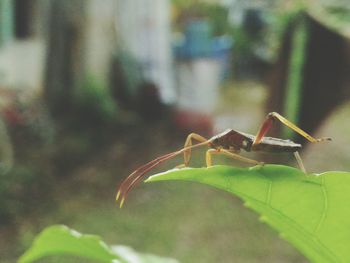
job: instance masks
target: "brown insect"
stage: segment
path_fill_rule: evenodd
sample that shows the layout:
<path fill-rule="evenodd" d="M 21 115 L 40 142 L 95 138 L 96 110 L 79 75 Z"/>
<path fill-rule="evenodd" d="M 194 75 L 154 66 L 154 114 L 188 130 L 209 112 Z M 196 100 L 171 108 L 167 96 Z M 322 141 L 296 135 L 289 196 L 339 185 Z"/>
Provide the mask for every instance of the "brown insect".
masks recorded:
<path fill-rule="evenodd" d="M 281 139 L 272 137 L 265 137 L 265 135 L 271 127 L 276 119 L 304 137 L 311 142 L 320 142 L 332 139 L 330 138 L 324 138 L 316 139 L 298 127 L 276 112 L 270 112 L 267 116 L 256 136 L 229 129 L 209 139 L 207 139 L 198 134 L 192 133 L 188 136 L 182 149 L 159 157 L 138 168 L 132 173 L 120 184 L 116 198 L 117 202 L 120 198 L 120 207 L 122 207 L 126 197 L 132 188 L 136 186 L 140 181 L 144 179 L 146 173 L 157 166 L 161 163 L 183 153 L 184 155 L 184 164 L 180 167 L 187 167 L 189 163 L 192 149 L 198 147 L 206 145 L 211 148 L 206 153 L 206 163 L 207 167 L 212 166 L 212 155 L 222 154 L 244 162 L 256 165 L 263 165 L 264 163 L 244 157 L 239 155 L 240 150 L 242 149 L 248 152 L 252 151 L 269 152 L 273 153 L 284 152 L 289 152 L 293 153 L 301 170 L 305 173 L 307 173 L 298 152 L 303 146 L 290 140 Z M 192 145 L 192 140 L 198 141 L 198 144 Z"/>

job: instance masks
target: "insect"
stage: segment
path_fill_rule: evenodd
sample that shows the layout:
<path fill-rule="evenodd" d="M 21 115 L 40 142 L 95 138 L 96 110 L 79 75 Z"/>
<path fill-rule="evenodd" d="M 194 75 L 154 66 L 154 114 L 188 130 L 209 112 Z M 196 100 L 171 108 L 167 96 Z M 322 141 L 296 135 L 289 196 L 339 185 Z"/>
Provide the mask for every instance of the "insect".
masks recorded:
<path fill-rule="evenodd" d="M 237 160 L 256 165 L 263 165 L 264 163 L 241 156 L 239 153 L 242 149 L 248 152 L 254 151 L 278 153 L 285 152 L 289 152 L 293 153 L 301 170 L 306 174 L 306 171 L 298 151 L 302 148 L 302 145 L 289 140 L 282 139 L 271 137 L 265 137 L 265 135 L 272 126 L 275 121 L 277 120 L 301 135 L 311 142 L 316 142 L 329 141 L 332 139 L 327 137 L 316 139 L 276 112 L 272 112 L 267 115 L 256 136 L 241 132 L 229 129 L 219 134 L 207 139 L 202 136 L 195 133 L 188 135 L 183 148 L 177 151 L 166 154 L 155 159 L 138 168 L 125 179 L 120 185 L 117 193 L 116 200 L 120 200 L 120 207 L 122 207 L 126 197 L 132 188 L 136 186 L 145 176 L 146 173 L 163 162 L 172 158 L 180 154 L 184 154 L 184 163 L 179 167 L 187 167 L 190 161 L 192 149 L 205 145 L 209 147 L 206 153 L 206 163 L 207 167 L 212 166 L 212 156 L 222 154 Z M 193 145 L 193 140 L 200 142 Z"/>

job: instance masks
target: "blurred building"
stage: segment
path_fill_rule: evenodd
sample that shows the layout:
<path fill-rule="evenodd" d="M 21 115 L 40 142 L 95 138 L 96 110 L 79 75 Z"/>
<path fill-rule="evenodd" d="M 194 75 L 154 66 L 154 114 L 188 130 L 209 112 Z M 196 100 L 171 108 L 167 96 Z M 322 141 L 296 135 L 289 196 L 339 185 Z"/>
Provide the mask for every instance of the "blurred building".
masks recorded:
<path fill-rule="evenodd" d="M 48 2 L 37 0 L 20 1 L 10 0 L 0 1 L 0 53 L 0 88 L 11 88 L 32 89 L 42 87 L 43 73 L 43 69 L 45 58 L 45 29 L 44 25 L 46 24 Z"/>
<path fill-rule="evenodd" d="M 115 23 L 118 37 L 120 44 L 120 48 L 131 54 L 135 59 L 139 61 L 141 72 L 145 81 L 154 83 L 158 88 L 163 102 L 168 103 L 175 103 L 176 95 L 174 84 L 173 67 L 173 61 L 171 47 L 170 1 L 162 0 L 131 0 L 127 1 L 121 0 L 117 0 L 116 19 Z"/>

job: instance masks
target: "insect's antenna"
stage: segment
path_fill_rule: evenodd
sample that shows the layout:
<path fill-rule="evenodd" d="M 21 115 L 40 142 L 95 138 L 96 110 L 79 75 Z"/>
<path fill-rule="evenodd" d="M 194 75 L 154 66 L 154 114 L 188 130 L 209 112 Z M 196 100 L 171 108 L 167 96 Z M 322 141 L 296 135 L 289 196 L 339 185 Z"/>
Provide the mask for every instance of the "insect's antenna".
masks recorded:
<path fill-rule="evenodd" d="M 142 166 L 137 169 L 132 173 L 123 181 L 119 187 L 119 189 L 116 198 L 117 202 L 122 193 L 123 193 L 125 188 L 127 188 L 128 183 L 134 181 L 134 178 L 139 176 L 140 171 L 141 173 L 149 167 L 156 163 L 164 158 L 165 158 L 172 155 L 177 152 L 173 152 L 162 156 L 158 157 Z"/>
<path fill-rule="evenodd" d="M 209 140 L 204 142 L 184 148 L 179 150 L 159 157 L 153 160 L 142 166 L 136 170 L 131 174 L 122 182 L 120 186 L 116 197 L 117 202 L 121 196 L 120 206 L 121 208 L 123 204 L 127 195 L 133 187 L 134 187 L 143 179 L 145 174 L 149 171 L 157 166 L 163 162 L 172 158 L 182 153 L 187 150 L 201 146 L 209 144 L 211 140 Z"/>
<path fill-rule="evenodd" d="M 162 159 L 161 159 L 149 166 L 140 173 L 138 175 L 127 187 L 123 193 L 120 204 L 120 206 L 121 208 L 129 192 L 143 179 L 145 174 L 157 166 L 161 163 L 165 161 L 174 157 L 180 153 L 178 152 L 173 152 L 173 154 L 165 157 Z"/>

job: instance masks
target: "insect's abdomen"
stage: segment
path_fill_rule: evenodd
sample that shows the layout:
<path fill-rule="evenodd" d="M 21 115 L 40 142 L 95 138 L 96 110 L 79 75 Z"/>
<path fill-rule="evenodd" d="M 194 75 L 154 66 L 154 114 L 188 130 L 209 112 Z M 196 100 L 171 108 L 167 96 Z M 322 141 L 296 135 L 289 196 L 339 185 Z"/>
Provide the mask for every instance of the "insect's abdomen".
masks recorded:
<path fill-rule="evenodd" d="M 282 152 L 295 152 L 301 149 L 302 148 L 301 144 L 294 143 L 293 141 L 270 137 L 264 137 L 260 143 L 256 145 L 252 146 L 252 151 L 256 151 L 273 152 L 277 153 Z"/>

